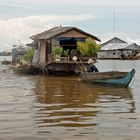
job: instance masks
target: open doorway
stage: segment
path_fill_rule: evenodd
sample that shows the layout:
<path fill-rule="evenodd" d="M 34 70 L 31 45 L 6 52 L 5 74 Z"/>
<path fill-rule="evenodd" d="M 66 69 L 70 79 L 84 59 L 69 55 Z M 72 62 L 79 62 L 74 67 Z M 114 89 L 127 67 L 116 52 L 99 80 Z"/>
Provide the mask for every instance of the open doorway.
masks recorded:
<path fill-rule="evenodd" d="M 62 48 L 63 46 L 63 52 L 67 51 L 69 56 L 70 56 L 70 59 L 74 58 L 72 57 L 75 56 L 79 57 L 80 55 L 80 53 L 77 48 L 77 41 L 83 41 L 83 42 L 87 39 L 85 38 L 70 38 L 64 37 L 66 38 L 59 38 L 59 43 Z"/>
<path fill-rule="evenodd" d="M 75 42 L 77 42 L 75 38 L 64 38 L 60 40 L 59 43 L 61 47 L 63 47 L 64 52 L 65 51 L 69 51 L 68 52 L 69 55 L 72 49 L 77 49 L 77 43 Z"/>

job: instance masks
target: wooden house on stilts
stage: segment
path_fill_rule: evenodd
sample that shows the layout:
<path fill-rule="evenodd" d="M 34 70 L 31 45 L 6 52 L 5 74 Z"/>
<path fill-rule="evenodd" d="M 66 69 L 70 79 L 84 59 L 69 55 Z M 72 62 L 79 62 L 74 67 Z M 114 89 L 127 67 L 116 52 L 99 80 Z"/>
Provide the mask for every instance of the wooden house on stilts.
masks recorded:
<path fill-rule="evenodd" d="M 97 37 L 81 30 L 77 28 L 73 27 L 65 27 L 59 26 L 61 27 L 56 27 L 30 37 L 34 42 L 36 45 L 36 49 L 33 60 L 33 64 L 45 68 L 49 74 L 61 73 L 74 74 L 78 74 L 80 71 L 81 65 L 85 63 L 87 61 L 82 61 L 82 63 L 78 57 L 77 42 L 78 41 L 84 41 L 88 38 L 90 37 L 91 38 L 95 41 L 101 41 Z M 73 61 L 73 57 L 75 56 L 79 59 L 77 61 Z M 53 51 L 57 48 L 58 49 L 57 52 Z M 61 50 L 61 54 L 59 53 Z M 58 51 L 59 55 L 57 53 Z"/>

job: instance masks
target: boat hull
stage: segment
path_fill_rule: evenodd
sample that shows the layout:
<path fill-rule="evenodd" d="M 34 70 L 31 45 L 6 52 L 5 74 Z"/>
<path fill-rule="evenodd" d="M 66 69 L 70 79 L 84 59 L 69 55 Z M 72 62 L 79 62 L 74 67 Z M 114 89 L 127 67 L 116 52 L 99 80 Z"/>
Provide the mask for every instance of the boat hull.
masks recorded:
<path fill-rule="evenodd" d="M 113 85 L 118 86 L 124 87 L 128 87 L 128 86 L 130 83 L 135 73 L 135 69 L 133 69 L 129 72 L 109 72 L 99 73 L 101 72 L 97 73 L 89 73 L 85 72 L 81 74 L 81 77 L 82 81 L 87 82 L 99 84 Z"/>
<path fill-rule="evenodd" d="M 39 68 L 37 68 L 33 66 L 12 66 L 11 69 L 12 69 L 14 73 L 21 74 L 27 74 L 36 75 L 40 73 L 40 72 Z"/>

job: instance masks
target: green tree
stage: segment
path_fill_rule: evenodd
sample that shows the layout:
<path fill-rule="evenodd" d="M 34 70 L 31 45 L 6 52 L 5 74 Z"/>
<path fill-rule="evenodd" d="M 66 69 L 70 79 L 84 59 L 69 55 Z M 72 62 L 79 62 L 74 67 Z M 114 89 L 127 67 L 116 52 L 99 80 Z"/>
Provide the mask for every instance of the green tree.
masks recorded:
<path fill-rule="evenodd" d="M 82 55 L 83 56 L 94 56 L 95 57 L 97 53 L 100 49 L 100 45 L 96 44 L 96 42 L 91 38 L 87 38 L 85 42 L 78 41 L 77 44 L 78 49 Z"/>
<path fill-rule="evenodd" d="M 54 48 L 53 47 L 53 52 L 56 54 L 60 54 L 61 55 L 63 51 L 63 48 L 59 46 Z"/>
<path fill-rule="evenodd" d="M 32 61 L 34 55 L 35 49 L 33 48 L 26 53 L 25 54 L 23 57 L 24 60 L 27 61 Z"/>

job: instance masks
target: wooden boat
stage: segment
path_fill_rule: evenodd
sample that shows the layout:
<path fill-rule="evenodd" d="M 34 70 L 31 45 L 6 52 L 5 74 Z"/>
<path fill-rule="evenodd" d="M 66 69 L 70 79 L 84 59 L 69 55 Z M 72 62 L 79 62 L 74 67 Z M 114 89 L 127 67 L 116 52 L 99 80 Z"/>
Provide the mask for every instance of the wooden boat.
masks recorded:
<path fill-rule="evenodd" d="M 93 73 L 86 72 L 82 72 L 81 75 L 81 79 L 82 81 L 87 82 L 99 84 L 115 85 L 117 86 L 126 87 L 127 87 L 131 81 L 135 73 L 135 69 L 133 69 L 129 72 L 121 72 L 117 71 L 103 72 L 91 72 Z"/>

